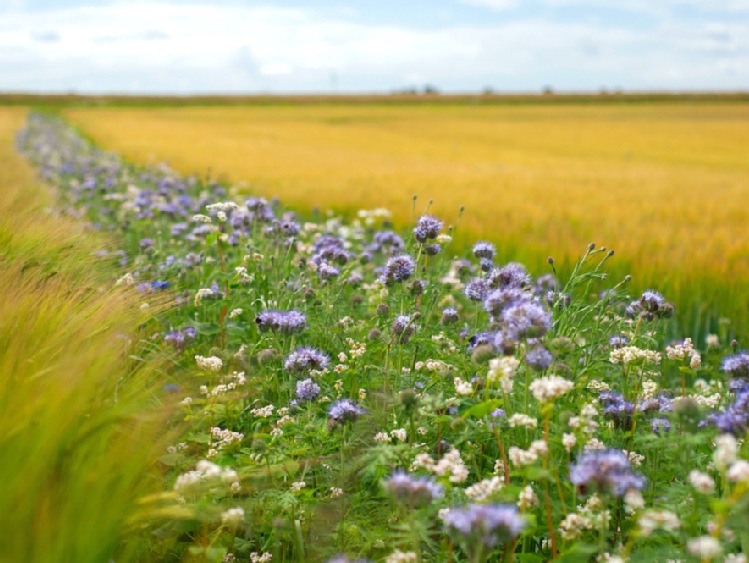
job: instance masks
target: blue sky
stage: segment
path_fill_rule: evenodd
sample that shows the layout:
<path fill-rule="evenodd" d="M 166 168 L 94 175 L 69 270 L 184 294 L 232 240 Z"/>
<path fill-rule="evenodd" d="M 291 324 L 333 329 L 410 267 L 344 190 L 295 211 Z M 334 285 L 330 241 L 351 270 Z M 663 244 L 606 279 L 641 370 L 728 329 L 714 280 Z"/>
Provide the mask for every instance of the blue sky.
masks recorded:
<path fill-rule="evenodd" d="M 602 88 L 632 90 L 749 90 L 749 0 L 399 0 L 347 2 L 339 0 L 272 1 L 123 1 L 71 2 L 0 0 L 0 91 L 56 91 L 146 93 L 381 92 L 430 83 L 447 92 L 477 91 L 489 86 L 500 92 L 538 91 L 547 84 L 558 91 L 594 91 Z"/>

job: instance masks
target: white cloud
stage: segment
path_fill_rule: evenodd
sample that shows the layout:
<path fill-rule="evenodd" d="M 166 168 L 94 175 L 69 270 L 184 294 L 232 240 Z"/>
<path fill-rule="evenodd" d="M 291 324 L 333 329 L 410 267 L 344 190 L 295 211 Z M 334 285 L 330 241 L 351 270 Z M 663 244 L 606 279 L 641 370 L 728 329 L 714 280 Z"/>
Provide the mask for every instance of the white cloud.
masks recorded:
<path fill-rule="evenodd" d="M 517 6 L 517 0 L 462 0 L 465 4 L 488 8 L 494 10 L 498 10 L 498 11 L 511 9 Z"/>
<path fill-rule="evenodd" d="M 749 74 L 741 74 L 749 57 L 749 21 L 715 26 L 702 23 L 671 25 L 647 32 L 610 23 L 556 22 L 539 19 L 516 19 L 473 26 L 449 24 L 436 28 L 364 23 L 346 14 L 327 15 L 311 10 L 256 6 L 125 2 L 109 5 L 6 12 L 0 20 L 0 83 L 4 89 L 177 92 L 318 91 L 329 89 L 334 73 L 340 90 L 379 91 L 427 82 L 449 90 L 477 90 L 489 84 L 501 90 L 534 89 L 550 83 L 558 89 L 594 89 L 600 86 L 635 88 L 749 88 Z"/>

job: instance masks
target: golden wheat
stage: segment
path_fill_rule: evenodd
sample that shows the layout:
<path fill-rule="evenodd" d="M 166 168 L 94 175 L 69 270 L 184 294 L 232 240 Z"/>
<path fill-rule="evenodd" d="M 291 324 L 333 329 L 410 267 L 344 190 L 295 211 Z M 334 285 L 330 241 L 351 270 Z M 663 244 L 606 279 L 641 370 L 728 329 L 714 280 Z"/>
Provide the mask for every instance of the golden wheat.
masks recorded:
<path fill-rule="evenodd" d="M 246 185 L 246 192 L 280 196 L 285 203 L 304 209 L 315 207 L 349 210 L 388 206 L 402 225 L 409 217 L 412 193 L 419 196 L 418 210 L 433 198 L 433 212 L 452 222 L 460 206 L 467 208 L 460 227 L 463 240 L 487 238 L 499 243 L 503 257 L 519 258 L 537 266 L 549 253 L 559 259 L 576 256 L 589 241 L 607 245 L 635 266 L 637 278 L 680 290 L 698 285 L 694 279 L 749 281 L 749 136 L 749 104 L 685 104 L 544 106 L 394 106 L 361 105 L 158 108 L 105 108 L 68 110 L 64 113 L 101 144 L 137 161 L 168 160 L 178 171 L 205 174 L 210 170 Z"/>

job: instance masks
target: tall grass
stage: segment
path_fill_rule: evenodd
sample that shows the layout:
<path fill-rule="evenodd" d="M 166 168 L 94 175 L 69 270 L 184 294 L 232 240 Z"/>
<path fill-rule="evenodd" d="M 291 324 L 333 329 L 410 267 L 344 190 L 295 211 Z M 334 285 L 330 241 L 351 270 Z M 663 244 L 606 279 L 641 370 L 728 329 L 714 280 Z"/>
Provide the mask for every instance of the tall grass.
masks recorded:
<path fill-rule="evenodd" d="M 262 107 L 98 108 L 68 110 L 64 113 L 106 148 L 117 150 L 138 162 L 165 159 L 182 172 L 227 174 L 230 180 L 245 183 L 250 192 L 279 197 L 303 211 L 318 207 L 353 213 L 359 208 L 389 207 L 399 227 L 408 223 L 411 194 L 418 194 L 422 203 L 433 198 L 432 212 L 453 218 L 461 205 L 466 207 L 460 230 L 463 243 L 484 237 L 497 243 L 502 260 L 519 260 L 538 270 L 552 252 L 559 263 L 572 260 L 589 241 L 605 242 L 637 267 L 618 266 L 613 276 L 636 272 L 633 288 L 661 287 L 677 302 L 682 333 L 702 338 L 707 330 L 717 331 L 717 310 L 734 320 L 733 332 L 747 334 L 744 312 L 749 308 L 749 296 L 741 283 L 749 279 L 748 211 L 743 204 L 749 172 L 743 149 L 749 141 L 749 105 L 738 104 L 505 107 L 435 106 L 392 107 L 356 105 Z"/>
<path fill-rule="evenodd" d="M 138 339 L 138 327 L 148 319 L 131 292 L 105 290 L 113 274 L 97 262 L 93 253 L 111 241 L 84 231 L 75 222 L 50 215 L 46 210 L 52 200 L 46 189 L 37 185 L 30 169 L 13 151 L 12 132 L 22 125 L 23 111 L 0 111 L 0 287 L 0 426 L 2 433 L 0 440 L 0 528 L 4 533 L 0 546 L 0 561 L 102 562 L 118 554 L 120 560 L 128 558 L 128 547 L 121 542 L 126 531 L 136 525 L 147 507 L 139 500 L 159 488 L 153 462 L 163 451 L 162 424 L 166 411 L 159 398 L 158 363 L 136 361 L 129 357 L 131 342 Z"/>

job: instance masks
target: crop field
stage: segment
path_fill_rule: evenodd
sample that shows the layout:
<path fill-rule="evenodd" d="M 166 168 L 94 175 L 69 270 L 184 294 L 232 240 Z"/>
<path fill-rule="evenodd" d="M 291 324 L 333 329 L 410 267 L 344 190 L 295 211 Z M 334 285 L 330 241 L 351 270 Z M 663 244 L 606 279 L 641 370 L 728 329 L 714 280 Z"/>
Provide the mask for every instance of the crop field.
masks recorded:
<path fill-rule="evenodd" d="M 396 228 L 382 209 L 360 209 L 349 199 L 352 214 L 305 215 L 297 205 L 234 193 L 230 185 L 160 166 L 136 165 L 90 142 L 57 115 L 0 108 L 0 475 L 0 522 L 5 535 L 0 547 L 2 562 L 372 563 L 655 562 L 745 563 L 749 547 L 749 354 L 724 323 L 700 341 L 674 336 L 674 306 L 659 284 L 643 292 L 609 269 L 620 256 L 591 242 L 564 272 L 554 260 L 536 273 L 502 256 L 496 243 L 468 239 L 479 224 L 467 221 L 463 245 L 449 234 L 450 216 L 419 211 Z M 104 134 L 118 118 L 142 114 L 110 109 L 69 112 L 76 122 L 110 124 L 84 127 L 111 148 Z M 189 114 L 205 120 L 203 111 L 148 110 L 124 127 L 174 114 L 179 131 Z M 717 167 L 716 176 L 740 178 L 740 158 Z M 318 115 L 309 128 L 326 130 Z M 739 286 L 735 276 L 722 287 Z M 331 198 L 318 204 L 338 207 Z"/>
<path fill-rule="evenodd" d="M 116 150 L 134 162 L 149 163 L 166 160 L 179 171 L 226 178 L 248 193 L 277 197 L 303 211 L 318 208 L 352 213 L 361 208 L 386 207 L 393 212 L 396 226 L 405 226 L 412 214 L 412 195 L 418 195 L 417 214 L 433 199 L 430 210 L 455 225 L 460 206 L 466 207 L 456 234 L 458 244 L 484 238 L 497 244 L 500 258 L 520 260 L 538 272 L 551 254 L 564 269 L 591 240 L 617 251 L 612 271 L 617 275 L 634 274 L 634 286 L 640 289 L 658 285 L 678 304 L 681 328 L 699 338 L 717 327 L 718 316 L 733 318 L 735 332 L 747 332 L 742 323 L 749 308 L 749 186 L 749 103 L 667 103 L 601 105 L 418 105 L 336 104 L 217 107 L 67 109 L 63 114 L 105 148 Z"/>

